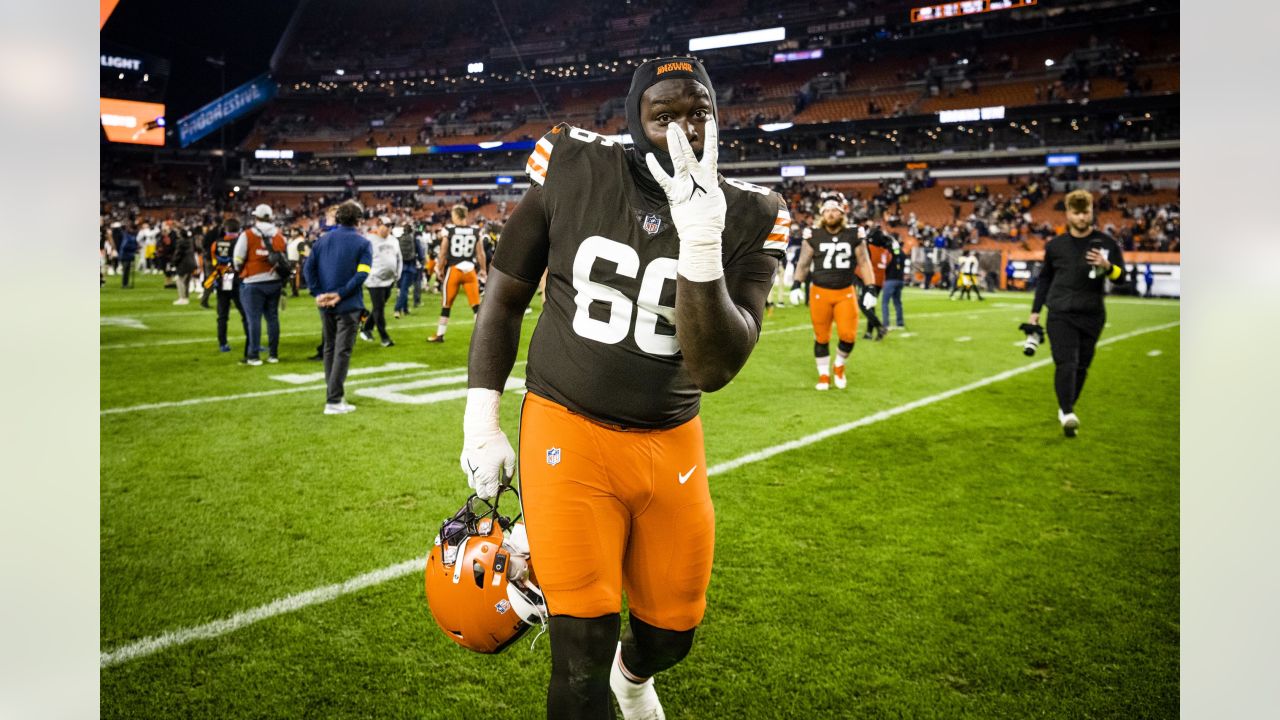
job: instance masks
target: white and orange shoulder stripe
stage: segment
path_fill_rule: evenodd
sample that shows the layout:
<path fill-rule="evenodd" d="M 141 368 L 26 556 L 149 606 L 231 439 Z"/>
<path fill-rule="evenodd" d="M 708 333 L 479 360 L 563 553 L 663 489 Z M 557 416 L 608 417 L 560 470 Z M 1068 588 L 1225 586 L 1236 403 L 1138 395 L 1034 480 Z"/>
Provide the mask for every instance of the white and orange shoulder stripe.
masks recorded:
<path fill-rule="evenodd" d="M 764 243 L 764 249 L 771 250 L 785 251 L 787 245 L 791 223 L 791 216 L 785 205 L 779 208 L 775 219 L 775 223 Z"/>
<path fill-rule="evenodd" d="M 526 172 L 532 181 L 540 185 L 545 185 L 547 172 L 549 165 L 551 153 L 554 147 L 550 140 L 545 135 L 536 144 L 526 163 Z M 558 127 L 552 131 L 558 133 Z"/>

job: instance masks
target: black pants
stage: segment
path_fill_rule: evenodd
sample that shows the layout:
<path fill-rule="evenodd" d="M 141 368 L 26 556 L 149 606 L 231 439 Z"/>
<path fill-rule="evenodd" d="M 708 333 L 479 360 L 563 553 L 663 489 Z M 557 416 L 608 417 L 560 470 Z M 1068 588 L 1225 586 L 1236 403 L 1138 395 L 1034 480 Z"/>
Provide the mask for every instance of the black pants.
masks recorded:
<path fill-rule="evenodd" d="M 1071 413 L 1082 391 L 1101 331 L 1105 323 L 1105 316 L 1076 316 L 1050 312 L 1046 327 L 1055 366 L 1055 388 L 1060 409 L 1065 413 Z"/>
<path fill-rule="evenodd" d="M 385 306 L 390 297 L 392 287 L 368 287 L 372 307 L 362 329 L 368 334 L 375 325 L 382 341 L 386 341 L 390 339 L 386 330 L 385 313 Z"/>
<path fill-rule="evenodd" d="M 246 315 L 240 297 L 239 281 L 237 281 L 231 290 L 222 290 L 220 280 L 215 283 L 217 297 L 216 302 L 217 328 L 217 338 L 220 346 L 229 344 L 227 335 L 230 307 L 234 305 L 240 317 L 241 325 L 245 337 L 244 348 L 244 356 L 248 357 L 248 325 Z"/>
<path fill-rule="evenodd" d="M 360 312 L 355 310 L 350 312 L 336 313 L 322 311 L 324 368 L 327 387 L 327 404 L 337 404 L 343 401 L 345 381 L 349 368 L 349 363 L 356 336 Z"/>
<path fill-rule="evenodd" d="M 120 265 L 120 269 L 122 277 L 122 288 L 130 287 L 131 274 L 133 263 L 133 258 L 129 258 L 126 260 L 121 260 Z"/>
<path fill-rule="evenodd" d="M 874 333 L 881 329 L 883 325 L 879 319 L 874 309 L 869 308 L 864 304 L 864 300 L 866 291 L 866 286 L 859 277 L 855 281 L 855 290 L 857 303 L 867 324 L 865 333 L 869 335 Z"/>

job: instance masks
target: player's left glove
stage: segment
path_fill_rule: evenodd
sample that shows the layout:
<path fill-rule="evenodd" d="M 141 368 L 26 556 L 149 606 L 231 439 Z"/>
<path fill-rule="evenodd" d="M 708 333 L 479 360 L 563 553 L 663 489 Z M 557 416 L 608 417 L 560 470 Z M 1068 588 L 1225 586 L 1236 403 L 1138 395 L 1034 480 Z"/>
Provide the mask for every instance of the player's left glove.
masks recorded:
<path fill-rule="evenodd" d="M 804 300 L 803 291 L 799 288 L 795 288 L 790 291 L 790 300 L 792 304 L 797 306 L 802 304 Z"/>
<path fill-rule="evenodd" d="M 703 159 L 698 160 L 685 134 L 676 123 L 667 125 L 667 147 L 672 160 L 674 175 L 668 176 L 652 153 L 646 154 L 646 163 L 652 175 L 665 192 L 669 203 L 671 216 L 680 240 L 677 273 L 694 282 L 707 282 L 716 280 L 724 276 L 721 251 L 722 235 L 725 226 L 726 200 L 718 182 L 718 134 L 714 119 L 708 119 L 704 131 Z"/>
<path fill-rule="evenodd" d="M 868 285 L 863 297 L 863 303 L 864 307 L 870 310 L 875 308 L 877 303 L 877 298 L 880 291 L 880 286 Z"/>
<path fill-rule="evenodd" d="M 467 391 L 467 404 L 464 413 L 464 441 L 460 459 L 461 468 L 468 478 L 468 484 L 481 499 L 488 499 L 497 495 L 501 485 L 513 475 L 515 467 L 515 454 L 512 446 L 499 424 L 499 392 L 491 389 L 472 388 Z"/>

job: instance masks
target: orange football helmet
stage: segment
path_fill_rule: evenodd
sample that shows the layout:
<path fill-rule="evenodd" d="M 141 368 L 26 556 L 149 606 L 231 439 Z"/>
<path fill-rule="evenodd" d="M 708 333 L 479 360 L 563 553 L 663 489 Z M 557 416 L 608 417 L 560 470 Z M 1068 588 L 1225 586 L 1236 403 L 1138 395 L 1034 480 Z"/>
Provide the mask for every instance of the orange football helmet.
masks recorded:
<path fill-rule="evenodd" d="M 430 611 L 436 623 L 450 639 L 465 648 L 482 653 L 499 653 L 519 638 L 533 625 L 543 623 L 548 616 L 545 599 L 536 584 L 529 558 L 528 543 L 523 524 L 498 514 L 497 499 L 491 504 L 472 495 L 460 510 L 443 523 L 435 539 L 425 570 L 425 589 Z"/>

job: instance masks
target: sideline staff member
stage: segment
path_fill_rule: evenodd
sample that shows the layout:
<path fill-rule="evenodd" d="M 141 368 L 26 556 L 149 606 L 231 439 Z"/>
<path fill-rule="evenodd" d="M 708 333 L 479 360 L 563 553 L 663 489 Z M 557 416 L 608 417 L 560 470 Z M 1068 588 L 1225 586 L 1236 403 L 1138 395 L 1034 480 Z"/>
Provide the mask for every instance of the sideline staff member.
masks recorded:
<path fill-rule="evenodd" d="M 470 347 L 468 392 L 461 463 L 479 497 L 491 497 L 498 491 L 500 472 L 512 473 L 516 457 L 498 423 L 499 398 L 517 355 L 525 310 L 546 270 L 546 303 L 530 342 L 519 440 L 522 505 L 539 582 L 549 604 L 552 663 L 547 713 L 548 718 L 609 718 L 611 688 L 626 718 L 664 718 L 652 677 L 684 659 L 703 616 L 712 567 L 714 521 L 699 412 L 700 395 L 724 387 L 744 365 L 759 337 L 764 306 L 789 230 L 790 216 L 778 193 L 718 175 L 714 90 L 699 60 L 683 57 L 647 61 L 636 70 L 625 106 L 634 149 L 568 125 L 559 125 L 539 141 L 526 166 L 532 184 L 504 229 Z M 618 651 L 623 591 L 628 595 L 630 619 Z"/>
<path fill-rule="evenodd" d="M 1038 325 L 1041 308 L 1047 304 L 1052 311 L 1046 324 L 1055 366 L 1055 388 L 1059 405 L 1059 421 L 1067 437 L 1075 437 L 1079 422 L 1073 408 L 1082 390 L 1097 342 L 1107 319 L 1103 299 L 1106 278 L 1118 284 L 1124 275 L 1124 262 L 1120 246 L 1110 237 L 1095 229 L 1092 196 L 1087 190 L 1077 189 L 1066 196 L 1067 233 L 1055 237 L 1046 244 L 1044 261 L 1038 283 L 1029 323 Z"/>

